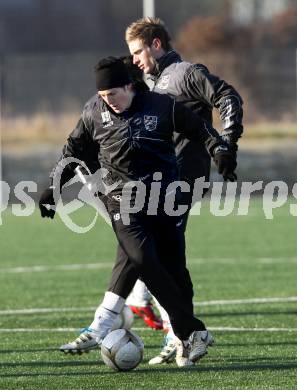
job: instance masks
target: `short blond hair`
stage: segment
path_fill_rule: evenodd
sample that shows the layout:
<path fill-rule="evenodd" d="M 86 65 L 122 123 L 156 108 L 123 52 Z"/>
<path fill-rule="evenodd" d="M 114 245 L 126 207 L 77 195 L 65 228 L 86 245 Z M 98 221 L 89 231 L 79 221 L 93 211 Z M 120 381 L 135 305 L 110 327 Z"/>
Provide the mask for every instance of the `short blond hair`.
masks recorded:
<path fill-rule="evenodd" d="M 160 39 L 162 47 L 166 52 L 172 49 L 170 42 L 171 39 L 163 21 L 158 18 L 146 17 L 137 20 L 127 27 L 125 35 L 126 42 L 128 43 L 136 39 L 141 39 L 145 45 L 151 46 L 152 42 L 156 38 Z"/>

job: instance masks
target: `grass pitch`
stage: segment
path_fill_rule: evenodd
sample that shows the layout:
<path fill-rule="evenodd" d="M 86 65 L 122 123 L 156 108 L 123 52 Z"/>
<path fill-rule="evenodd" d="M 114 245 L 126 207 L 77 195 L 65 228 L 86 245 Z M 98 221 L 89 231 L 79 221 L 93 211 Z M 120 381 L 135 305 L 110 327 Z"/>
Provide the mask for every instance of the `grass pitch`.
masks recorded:
<path fill-rule="evenodd" d="M 296 251 L 296 218 L 290 216 L 287 205 L 276 211 L 274 220 L 265 220 L 260 201 L 256 200 L 251 205 L 249 216 L 214 217 L 209 213 L 206 201 L 200 216 L 190 217 L 187 235 L 188 262 L 195 289 L 196 312 L 213 331 L 217 343 L 202 361 L 189 369 L 179 369 L 174 363 L 154 367 L 148 366 L 148 360 L 160 351 L 164 334 L 145 328 L 140 320 L 135 319 L 134 326 L 145 343 L 144 361 L 134 370 L 127 373 L 116 373 L 103 364 L 97 351 L 80 356 L 65 356 L 57 350 L 59 345 L 76 338 L 76 330 L 89 324 L 93 315 L 93 309 L 101 300 L 107 284 L 114 258 L 116 241 L 110 228 L 98 219 L 96 226 L 86 234 L 79 235 L 72 232 L 58 218 L 54 220 L 42 220 L 37 212 L 29 217 L 15 217 L 9 210 L 3 214 L 0 229 L 0 243 L 1 263 L 0 278 L 1 288 L 0 321 L 1 346 L 0 355 L 0 389 L 7 389 L 229 389 L 295 389 L 297 382 L 296 348 L 297 342 L 297 319 L 296 300 L 288 298 L 297 296 L 296 289 L 297 260 Z M 75 215 L 76 221 L 86 224 L 93 215 L 92 209 L 84 208 Z M 29 312 L 28 309 L 52 309 L 48 312 Z M 65 307 L 74 311 L 58 311 Z"/>

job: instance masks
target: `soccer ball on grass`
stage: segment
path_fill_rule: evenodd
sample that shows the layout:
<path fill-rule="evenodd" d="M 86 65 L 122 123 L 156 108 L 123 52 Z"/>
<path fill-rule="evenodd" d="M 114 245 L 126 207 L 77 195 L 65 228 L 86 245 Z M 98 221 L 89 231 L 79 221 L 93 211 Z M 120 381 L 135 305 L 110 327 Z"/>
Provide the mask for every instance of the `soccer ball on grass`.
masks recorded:
<path fill-rule="evenodd" d="M 134 369 L 141 361 L 143 357 L 143 353 L 144 345 L 140 337 L 130 330 L 124 329 L 116 329 L 118 330 L 111 331 L 104 339 L 101 345 L 101 355 L 105 364 L 111 368 L 117 371 L 126 371 Z"/>
<path fill-rule="evenodd" d="M 121 329 L 125 329 L 129 330 L 132 326 L 134 319 L 134 315 L 131 309 L 126 305 L 124 305 L 124 307 L 120 314 L 118 314 L 118 315 L 111 330 Z"/>

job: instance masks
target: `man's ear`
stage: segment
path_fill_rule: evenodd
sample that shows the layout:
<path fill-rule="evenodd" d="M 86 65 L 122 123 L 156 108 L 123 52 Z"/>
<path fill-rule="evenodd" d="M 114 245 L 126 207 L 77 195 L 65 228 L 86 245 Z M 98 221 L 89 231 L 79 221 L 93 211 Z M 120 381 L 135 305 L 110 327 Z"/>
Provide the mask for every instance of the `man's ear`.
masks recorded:
<path fill-rule="evenodd" d="M 156 37 L 156 38 L 153 39 L 152 44 L 151 46 L 155 49 L 158 50 L 162 49 L 162 44 L 160 39 Z"/>
<path fill-rule="evenodd" d="M 133 87 L 132 83 L 125 85 L 125 89 L 131 91 L 133 91 Z"/>

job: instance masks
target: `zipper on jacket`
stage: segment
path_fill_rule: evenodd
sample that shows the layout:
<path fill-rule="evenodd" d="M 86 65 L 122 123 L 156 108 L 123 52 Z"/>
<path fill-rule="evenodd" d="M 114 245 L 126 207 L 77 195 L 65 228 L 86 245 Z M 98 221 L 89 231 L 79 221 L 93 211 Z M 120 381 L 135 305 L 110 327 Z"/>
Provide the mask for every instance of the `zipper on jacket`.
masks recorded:
<path fill-rule="evenodd" d="M 129 121 L 128 124 L 129 122 L 128 126 L 128 130 L 129 146 L 132 148 L 134 148 L 134 143 L 132 130 Z"/>

